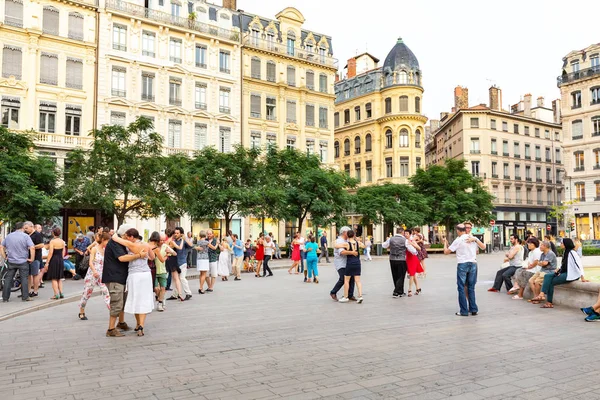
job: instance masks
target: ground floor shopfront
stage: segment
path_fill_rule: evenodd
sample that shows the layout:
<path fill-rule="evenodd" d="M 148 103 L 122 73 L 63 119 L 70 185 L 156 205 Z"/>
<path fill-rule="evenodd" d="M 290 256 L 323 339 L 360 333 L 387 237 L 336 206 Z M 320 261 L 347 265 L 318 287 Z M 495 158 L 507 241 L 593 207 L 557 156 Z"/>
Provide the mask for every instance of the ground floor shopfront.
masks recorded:
<path fill-rule="evenodd" d="M 596 212 L 582 213 L 575 213 L 575 230 L 574 235 L 575 235 L 582 240 L 600 240 L 600 204 Z"/>

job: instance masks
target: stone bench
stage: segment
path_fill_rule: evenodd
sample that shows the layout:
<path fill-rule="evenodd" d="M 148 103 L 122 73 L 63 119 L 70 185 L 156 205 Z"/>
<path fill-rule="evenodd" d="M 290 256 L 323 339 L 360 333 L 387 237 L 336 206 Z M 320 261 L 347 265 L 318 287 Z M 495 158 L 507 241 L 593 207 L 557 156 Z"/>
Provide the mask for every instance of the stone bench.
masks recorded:
<path fill-rule="evenodd" d="M 585 282 L 575 281 L 567 284 L 555 286 L 553 302 L 555 305 L 578 308 L 590 306 L 597 302 L 600 289 L 600 283 L 594 282 Z"/>

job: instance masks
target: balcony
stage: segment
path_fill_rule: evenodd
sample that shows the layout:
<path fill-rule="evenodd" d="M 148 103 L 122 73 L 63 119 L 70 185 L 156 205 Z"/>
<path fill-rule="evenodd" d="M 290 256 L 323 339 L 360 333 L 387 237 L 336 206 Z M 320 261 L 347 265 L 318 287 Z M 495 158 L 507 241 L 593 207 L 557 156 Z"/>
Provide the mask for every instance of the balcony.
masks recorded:
<path fill-rule="evenodd" d="M 125 98 L 126 96 L 126 91 L 124 90 L 112 89 L 111 92 L 112 96 L 117 97 L 121 97 Z"/>
<path fill-rule="evenodd" d="M 123 45 L 113 42 L 113 46 L 112 46 L 114 50 L 124 51 L 128 50 L 127 49 L 126 45 Z"/>
<path fill-rule="evenodd" d="M 525 154 L 524 159 L 529 160 L 531 160 L 531 156 L 530 155 L 526 155 Z"/>
<path fill-rule="evenodd" d="M 321 55 L 309 49 L 299 47 L 289 48 L 285 43 L 253 37 L 249 34 L 243 37 L 242 42 L 244 46 L 265 50 L 312 63 L 321 65 L 337 69 L 338 67 L 338 60 L 328 55 Z"/>
<path fill-rule="evenodd" d="M 206 69 L 207 68 L 207 64 L 203 63 L 197 63 L 199 62 L 195 63 L 195 66 L 198 68 Z"/>
<path fill-rule="evenodd" d="M 520 154 L 514 154 L 514 158 L 521 158 Z"/>
<path fill-rule="evenodd" d="M 583 135 L 573 135 L 572 138 L 572 140 L 579 140 L 583 139 Z"/>
<path fill-rule="evenodd" d="M 541 157 L 537 157 L 536 155 L 535 160 L 537 161 L 541 161 Z"/>
<path fill-rule="evenodd" d="M 510 176 L 508 175 L 504 175 L 504 179 L 506 180 L 510 180 Z"/>
<path fill-rule="evenodd" d="M 155 52 L 152 51 L 142 50 L 142 55 L 144 56 L 155 57 Z"/>
<path fill-rule="evenodd" d="M 526 203 L 532 205 L 533 204 L 533 200 L 529 200 L 529 199 L 525 202 L 528 202 Z"/>
<path fill-rule="evenodd" d="M 564 74 L 561 76 L 557 77 L 557 86 L 560 87 L 565 84 L 574 82 L 580 80 L 589 78 L 600 74 L 600 66 L 596 66 L 589 68 L 568 74 Z"/>
<path fill-rule="evenodd" d="M 496 155 L 499 153 L 497 151 L 493 150 L 491 152 L 492 155 Z"/>
<path fill-rule="evenodd" d="M 498 174 L 493 174 L 491 175 L 493 179 L 498 179 L 499 178 Z"/>
<path fill-rule="evenodd" d="M 542 178 L 536 178 L 536 182 L 538 183 L 542 183 L 543 182 Z"/>
<path fill-rule="evenodd" d="M 168 59 L 170 59 L 170 61 L 176 63 L 181 64 L 182 60 L 180 57 L 176 57 L 172 56 Z"/>
<path fill-rule="evenodd" d="M 470 152 L 470 154 L 479 154 L 482 152 L 479 150 L 475 150 L 471 149 Z"/>
<path fill-rule="evenodd" d="M 90 146 L 93 140 L 93 138 L 89 136 L 79 136 L 67 135 L 52 133 L 39 133 L 34 136 L 34 140 L 37 145 L 41 147 L 48 147 L 71 148 L 79 147 L 86 148 Z"/>
<path fill-rule="evenodd" d="M 147 101 L 154 102 L 155 100 L 155 96 L 151 94 L 143 93 L 142 92 L 141 98 L 143 101 Z"/>
<path fill-rule="evenodd" d="M 207 110 L 207 105 L 206 103 L 196 102 L 195 103 L 195 109 L 203 110 Z"/>
<path fill-rule="evenodd" d="M 6 15 L 5 14 L 4 22 L 5 24 L 10 26 L 22 28 L 23 26 L 23 19 Z"/>
<path fill-rule="evenodd" d="M 528 182 L 532 182 L 532 178 L 531 177 L 527 177 L 524 179 Z"/>
<path fill-rule="evenodd" d="M 574 172 L 580 172 L 584 171 L 584 167 L 582 166 L 580 167 L 576 167 L 574 168 Z"/>
<path fill-rule="evenodd" d="M 221 28 L 197 21 L 192 21 L 187 18 L 174 16 L 171 14 L 160 11 L 149 9 L 142 6 L 119 0 L 106 0 L 106 8 L 114 11 L 118 11 L 122 13 L 127 17 L 137 16 L 139 18 L 143 18 L 166 25 L 174 26 L 199 32 L 204 33 L 208 35 L 215 36 L 228 40 L 237 42 L 239 39 L 239 32 L 232 30 Z"/>
<path fill-rule="evenodd" d="M 170 97 L 169 100 L 169 104 L 172 105 L 177 106 L 181 106 L 182 104 L 182 100 L 180 98 L 176 98 Z"/>
<path fill-rule="evenodd" d="M 231 72 L 231 70 L 227 68 L 223 67 L 220 67 L 219 71 L 223 73 L 230 74 Z"/>
<path fill-rule="evenodd" d="M 219 107 L 219 112 L 227 114 L 230 114 L 231 112 L 231 111 L 230 107 L 220 106 Z"/>
<path fill-rule="evenodd" d="M 600 132 L 592 132 L 591 136 L 593 137 L 597 137 L 600 136 Z"/>
<path fill-rule="evenodd" d="M 515 175 L 515 180 L 518 181 L 522 180 L 521 179 L 521 177 L 517 175 L 516 177 Z"/>
<path fill-rule="evenodd" d="M 503 156 L 505 157 L 509 157 L 509 153 L 507 152 L 503 152 Z"/>

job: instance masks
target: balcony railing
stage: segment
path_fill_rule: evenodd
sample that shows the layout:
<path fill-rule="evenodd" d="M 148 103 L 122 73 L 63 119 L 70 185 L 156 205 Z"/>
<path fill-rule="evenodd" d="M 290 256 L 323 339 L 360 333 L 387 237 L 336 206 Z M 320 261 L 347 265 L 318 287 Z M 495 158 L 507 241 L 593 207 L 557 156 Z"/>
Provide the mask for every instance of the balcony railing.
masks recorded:
<path fill-rule="evenodd" d="M 112 96 L 119 97 L 126 97 L 126 91 L 124 90 L 113 89 L 111 90 Z"/>
<path fill-rule="evenodd" d="M 515 176 L 515 180 L 520 181 L 521 180 L 521 176 L 517 176 L 519 175 Z"/>
<path fill-rule="evenodd" d="M 195 107 L 196 109 L 205 110 L 207 109 L 207 104 L 205 103 L 195 102 Z"/>
<path fill-rule="evenodd" d="M 207 69 L 205 68 L 207 68 L 207 64 L 203 63 L 197 63 L 195 64 L 197 68 Z"/>
<path fill-rule="evenodd" d="M 542 183 L 543 182 L 542 178 L 536 178 L 536 182 L 538 183 Z"/>
<path fill-rule="evenodd" d="M 478 150 L 471 149 L 470 152 L 470 154 L 480 154 L 481 152 L 482 151 Z"/>
<path fill-rule="evenodd" d="M 249 34 L 243 38 L 243 45 L 246 46 L 261 49 L 299 59 L 305 60 L 309 62 L 335 68 L 338 69 L 338 60 L 327 55 L 321 55 L 309 49 L 296 47 L 290 48 L 284 43 L 253 37 Z"/>
<path fill-rule="evenodd" d="M 561 76 L 557 77 L 557 86 L 559 87 L 564 84 L 574 82 L 579 80 L 584 79 L 598 75 L 600 75 L 600 66 L 595 66 L 590 68 L 584 69 L 577 72 L 573 72 L 569 74 L 564 74 Z"/>
<path fill-rule="evenodd" d="M 520 154 L 514 154 L 514 158 L 521 158 Z"/>
<path fill-rule="evenodd" d="M 191 156 L 193 155 L 195 151 L 191 149 L 175 148 L 167 147 L 163 147 L 164 152 L 168 155 L 182 154 L 186 155 Z"/>
<path fill-rule="evenodd" d="M 594 164 L 593 169 L 596 170 L 600 169 L 600 165 L 595 165 Z"/>
<path fill-rule="evenodd" d="M 509 153 L 507 152 L 503 152 L 503 156 L 508 157 L 509 155 Z"/>
<path fill-rule="evenodd" d="M 170 97 L 169 100 L 169 104 L 172 105 L 177 106 L 181 106 L 182 104 L 182 100 L 179 98 L 174 98 Z"/>
<path fill-rule="evenodd" d="M 528 198 L 527 203 L 527 204 L 531 204 L 529 205 L 533 204 L 533 200 L 529 200 Z"/>
<path fill-rule="evenodd" d="M 583 135 L 573 135 L 572 138 L 572 140 L 578 140 L 583 139 Z"/>
<path fill-rule="evenodd" d="M 491 174 L 492 178 L 497 179 L 498 178 L 498 174 L 492 174 L 492 176 Z"/>
<path fill-rule="evenodd" d="M 600 131 L 598 132 L 592 132 L 591 136 L 594 137 L 600 136 Z"/>
<path fill-rule="evenodd" d="M 527 160 L 531 160 L 531 156 L 530 155 L 526 155 L 523 157 Z"/>
<path fill-rule="evenodd" d="M 39 133 L 35 135 L 35 141 L 38 145 L 42 146 L 47 145 L 51 146 L 78 147 L 88 147 L 92 142 L 93 138 L 89 136 L 80 136 L 66 135 L 54 133 Z"/>
<path fill-rule="evenodd" d="M 528 182 L 532 182 L 532 178 L 530 177 L 526 177 L 526 181 Z"/>
<path fill-rule="evenodd" d="M 537 200 L 537 205 L 543 205 L 544 204 L 543 200 Z"/>
<path fill-rule="evenodd" d="M 507 180 L 511 179 L 510 178 L 510 176 L 508 175 L 504 175 L 504 179 Z"/>
<path fill-rule="evenodd" d="M 154 51 L 142 50 L 142 55 L 144 56 L 155 57 L 155 53 Z"/>
<path fill-rule="evenodd" d="M 493 150 L 491 152 L 492 155 L 496 155 L 499 153 L 497 151 Z"/>
<path fill-rule="evenodd" d="M 574 168 L 574 172 L 580 172 L 584 171 L 584 167 L 582 166 L 580 167 L 576 167 Z"/>
<path fill-rule="evenodd" d="M 160 11 L 149 9 L 142 6 L 119 0 L 106 0 L 106 8 L 124 13 L 127 16 L 135 16 L 148 19 L 157 22 L 167 25 L 175 26 L 214 36 L 233 41 L 239 41 L 239 34 L 237 31 L 221 28 L 197 21 L 193 21 L 187 18 L 174 16 L 171 14 Z"/>
<path fill-rule="evenodd" d="M 219 108 L 219 112 L 229 114 L 231 113 L 231 111 L 230 107 L 228 107 L 220 106 Z"/>
<path fill-rule="evenodd" d="M 155 96 L 151 94 L 143 93 L 142 92 L 141 98 L 142 100 L 147 101 L 154 102 L 155 100 Z"/>
<path fill-rule="evenodd" d="M 181 64 L 182 60 L 180 57 L 178 57 L 170 56 L 170 61 L 174 62 L 175 63 Z"/>

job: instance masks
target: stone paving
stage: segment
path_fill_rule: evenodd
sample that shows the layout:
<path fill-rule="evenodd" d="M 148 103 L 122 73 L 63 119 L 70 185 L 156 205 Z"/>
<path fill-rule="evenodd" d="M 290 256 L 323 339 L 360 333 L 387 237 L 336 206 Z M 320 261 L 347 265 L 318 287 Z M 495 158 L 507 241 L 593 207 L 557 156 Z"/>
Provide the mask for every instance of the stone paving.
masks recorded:
<path fill-rule="evenodd" d="M 273 278 L 257 279 L 246 274 L 241 282 L 218 282 L 214 294 L 196 295 L 187 303 L 169 302 L 165 313 L 151 313 L 146 323 L 146 337 L 105 338 L 107 313 L 99 296 L 89 301 L 87 312 L 90 321 L 77 321 L 77 304 L 65 304 L 0 322 L 0 399 L 316 399 L 440 399 L 452 397 L 459 399 L 600 399 L 599 352 L 594 350 L 598 326 L 585 322 L 579 310 L 563 308 L 547 310 L 486 291 L 498 265 L 500 255 L 480 256 L 480 281 L 477 292 L 481 314 L 475 317 L 456 317 L 455 258 L 434 255 L 428 262 L 428 278 L 422 281 L 423 295 L 393 300 L 389 266 L 383 259 L 363 264 L 364 304 L 334 302 L 327 295 L 336 277 L 332 264 L 321 265 L 321 284 L 303 284 L 300 278 L 277 269 Z M 191 288 L 199 287 L 196 279 Z"/>

